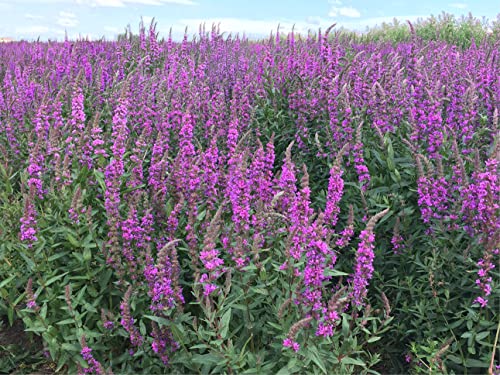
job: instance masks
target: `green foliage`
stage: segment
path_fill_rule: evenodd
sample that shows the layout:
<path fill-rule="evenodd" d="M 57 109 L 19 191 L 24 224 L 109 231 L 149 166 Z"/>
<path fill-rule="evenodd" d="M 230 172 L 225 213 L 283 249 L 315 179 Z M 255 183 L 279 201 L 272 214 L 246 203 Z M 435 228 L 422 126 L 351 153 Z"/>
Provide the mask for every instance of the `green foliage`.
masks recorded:
<path fill-rule="evenodd" d="M 490 21 L 489 23 L 485 20 L 481 21 L 471 15 L 459 17 L 444 12 L 437 16 L 431 16 L 425 19 L 420 19 L 411 22 L 411 26 L 407 23 L 395 19 L 391 22 L 387 23 L 383 23 L 379 26 L 367 29 L 364 33 L 359 34 L 345 29 L 341 29 L 334 35 L 341 40 L 348 40 L 355 43 L 388 42 L 395 44 L 405 42 L 409 42 L 415 37 L 425 41 L 444 41 L 462 48 L 469 48 L 473 42 L 479 45 L 484 41 L 490 38 L 494 40 L 498 35 L 499 30 L 498 25 L 498 21 Z"/>
<path fill-rule="evenodd" d="M 302 84 L 298 76 L 280 86 L 267 77 L 266 95 L 255 102 L 249 141 L 274 142 L 276 158 L 274 174 L 279 175 L 288 145 L 297 142 L 292 157 L 297 166 L 307 166 L 314 209 L 325 208 L 330 169 L 337 158 L 343 163 L 345 186 L 338 229 L 343 229 L 352 205 L 356 235 L 366 226 L 366 218 L 386 208 L 390 211 L 377 225 L 374 272 L 366 308 L 351 307 L 344 311 L 332 337 L 326 339 L 315 336 L 308 322 L 295 333 L 301 346 L 297 353 L 282 346 L 292 327 L 305 319 L 302 307 L 292 303 L 301 286 L 292 270 L 280 267 L 289 257 L 287 251 L 292 240 L 291 233 L 273 231 L 263 239 L 264 246 L 245 268 L 226 271 L 218 286 L 220 292 L 205 297 L 187 242 L 179 241 L 177 248 L 182 271 L 179 277 L 186 302 L 182 309 L 152 313 L 146 286 L 137 287 L 130 300 L 130 309 L 145 343 L 132 349 L 128 333 L 120 323 L 120 307 L 131 280 L 121 278 L 106 262 L 107 220 L 104 207 L 105 183 L 102 171 L 90 172 L 76 162 L 71 167 L 72 183 L 37 201 L 39 239 L 32 248 L 22 244 L 18 237 L 19 220 L 23 214 L 26 180 L 24 156 L 4 156 L 12 163 L 0 163 L 0 315 L 4 321 L 0 329 L 22 323 L 31 341 L 41 338 L 43 347 L 23 353 L 17 344 L 0 342 L 0 367 L 9 371 L 35 371 L 48 364 L 54 372 L 74 373 L 87 365 L 81 354 L 83 336 L 99 361 L 119 373 L 165 373 L 165 366 L 153 351 L 150 333 L 154 327 L 168 331 L 180 347 L 170 355 L 170 373 L 314 374 L 429 373 L 484 373 L 497 346 L 494 338 L 498 335 L 500 290 L 493 290 L 488 308 L 478 309 L 470 303 L 476 277 L 474 260 L 481 257 L 482 245 L 465 234 L 463 228 L 452 230 L 439 220 L 423 224 L 418 203 L 416 156 L 407 140 L 411 127 L 404 121 L 396 131 L 382 135 L 374 129 L 365 109 L 355 109 L 355 120 L 361 123 L 359 135 L 371 182 L 366 192 L 360 187 L 352 161 L 323 151 L 334 141 L 324 118 L 306 118 L 300 129 L 285 92 Z M 490 38 L 483 25 L 472 18 L 460 20 L 445 14 L 413 25 L 414 36 L 406 24 L 385 25 L 362 36 L 341 32 L 335 35 L 359 43 L 376 41 L 405 42 L 417 37 L 423 40 L 444 40 L 463 48 Z M 193 224 L 196 242 L 200 247 L 217 209 L 199 205 L 195 218 L 188 218 L 187 207 L 182 206 L 176 238 L 187 238 L 187 225 Z M 351 273 L 357 243 L 355 239 L 342 254 L 331 273 L 333 277 L 328 287 L 342 292 Z M 67 215 L 78 190 L 81 194 L 82 206 L 91 208 L 76 222 Z M 27 308 L 26 286 L 31 278 L 38 309 Z M 220 231 L 230 232 L 234 225 L 229 214 L 223 210 Z M 391 243 L 396 227 L 403 240 L 403 248 L 396 253 Z M 171 201 L 154 208 L 168 219 L 174 208 Z M 128 164 L 119 194 L 131 193 L 125 182 L 130 176 Z M 101 114 L 109 134 L 110 109 L 106 107 Z M 274 226 L 288 219 L 271 210 Z M 474 136 L 480 138 L 489 134 L 488 119 L 482 119 L 483 133 Z M 444 147 L 443 163 L 453 158 L 452 151 Z M 483 155 L 493 150 L 474 140 Z M 110 329 L 103 325 L 102 313 L 115 325 Z M 92 117 L 92 102 L 85 102 L 86 116 Z M 97 168 L 104 168 L 104 160 L 96 158 Z M 139 43 L 138 39 L 127 33 L 131 43 Z M 443 172 L 449 178 L 454 171 L 446 168 Z M 128 208 L 124 203 L 119 209 L 126 214 Z M 151 150 L 146 147 L 145 158 L 150 158 Z M 498 266 L 491 274 L 498 280 Z M 140 69 L 131 62 L 127 69 Z M 346 51 L 346 65 L 352 51 Z M 20 137 L 26 149 L 28 140 Z M 499 33 L 497 22 L 492 33 Z M 347 291 L 338 298 L 348 298 Z"/>

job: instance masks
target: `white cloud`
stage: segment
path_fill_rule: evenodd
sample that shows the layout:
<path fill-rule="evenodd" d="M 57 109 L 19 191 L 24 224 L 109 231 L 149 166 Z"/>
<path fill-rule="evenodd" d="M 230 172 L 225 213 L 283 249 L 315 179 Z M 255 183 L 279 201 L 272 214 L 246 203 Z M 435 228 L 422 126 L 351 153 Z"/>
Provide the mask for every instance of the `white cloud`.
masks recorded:
<path fill-rule="evenodd" d="M 151 23 L 154 17 L 148 16 L 142 16 L 142 19 L 145 26 L 149 26 Z"/>
<path fill-rule="evenodd" d="M 35 39 L 39 37 L 45 39 L 53 39 L 62 37 L 65 35 L 65 31 L 63 29 L 56 27 L 52 27 L 45 25 L 30 25 L 25 23 L 23 26 L 18 26 L 9 32 L 13 32 L 17 39 L 25 39 L 29 40 L 31 39 Z"/>
<path fill-rule="evenodd" d="M 186 5 L 188 6 L 197 5 L 196 1 L 190 0 L 75 0 L 77 4 L 82 5 L 86 5 L 94 7 L 124 7 L 128 4 L 145 5 L 161 6 L 167 4 Z"/>
<path fill-rule="evenodd" d="M 0 3 L 0 10 L 3 11 L 7 11 L 11 9 L 13 5 L 5 3 L 1 2 Z"/>
<path fill-rule="evenodd" d="M 351 6 L 341 6 L 343 7 L 332 6 L 330 10 L 328 15 L 331 17 L 336 17 L 340 16 L 352 18 L 357 18 L 361 17 L 361 13 L 355 8 Z"/>
<path fill-rule="evenodd" d="M 464 3 L 453 3 L 449 4 L 450 7 L 460 9 L 467 9 L 468 7 L 468 5 Z"/>
<path fill-rule="evenodd" d="M 73 13 L 72 12 L 60 11 L 59 14 L 59 16 L 69 18 L 76 18 L 76 15 Z"/>
<path fill-rule="evenodd" d="M 69 28 L 78 26 L 79 22 L 74 13 L 64 11 L 60 11 L 59 14 L 58 18 L 56 22 L 59 25 L 63 27 L 67 27 Z"/>
<path fill-rule="evenodd" d="M 25 14 L 25 18 L 31 20 L 40 20 L 44 18 L 44 17 L 40 15 L 35 15 L 31 14 L 27 13 L 29 14 Z"/>
<path fill-rule="evenodd" d="M 361 17 L 361 15 L 360 11 L 355 8 L 351 6 L 346 6 L 344 5 L 342 0 L 329 0 L 329 3 L 332 4 L 332 5 L 328 14 L 329 17 L 339 17 L 337 16 L 352 18 L 357 18 Z"/>
<path fill-rule="evenodd" d="M 309 16 L 306 18 L 306 22 L 309 24 L 314 25 L 320 25 L 322 20 L 321 17 L 317 16 Z"/>
<path fill-rule="evenodd" d="M 37 35 L 46 34 L 50 31 L 50 28 L 46 26 L 35 25 L 33 26 L 28 26 L 16 27 L 15 32 L 17 34 Z"/>
<path fill-rule="evenodd" d="M 120 31 L 121 30 L 117 27 L 111 26 L 104 26 L 104 28 L 103 29 L 108 32 L 113 33 L 119 33 Z"/>

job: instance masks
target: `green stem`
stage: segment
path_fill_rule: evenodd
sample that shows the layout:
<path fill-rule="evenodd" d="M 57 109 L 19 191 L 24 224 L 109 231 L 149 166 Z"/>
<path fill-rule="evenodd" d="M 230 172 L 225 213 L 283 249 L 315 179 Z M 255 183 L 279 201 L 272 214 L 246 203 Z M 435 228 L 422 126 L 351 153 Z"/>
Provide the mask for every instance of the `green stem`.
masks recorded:
<path fill-rule="evenodd" d="M 493 370 L 495 355 L 496 349 L 498 342 L 500 330 L 500 318 L 498 322 L 497 329 L 494 344 L 491 357 L 490 365 L 488 370 L 488 374 L 491 375 L 493 375 Z"/>

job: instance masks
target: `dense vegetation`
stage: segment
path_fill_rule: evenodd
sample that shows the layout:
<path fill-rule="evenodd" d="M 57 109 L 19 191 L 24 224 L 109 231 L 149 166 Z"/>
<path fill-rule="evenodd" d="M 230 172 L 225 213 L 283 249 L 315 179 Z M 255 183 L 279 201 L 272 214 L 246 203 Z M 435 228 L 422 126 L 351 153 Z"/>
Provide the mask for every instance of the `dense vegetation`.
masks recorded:
<path fill-rule="evenodd" d="M 0 368 L 6 372 L 42 370 L 75 373 L 408 373 L 498 373 L 498 335 L 500 326 L 499 251 L 499 159 L 500 37 L 496 23 L 491 31 L 473 18 L 457 21 L 448 16 L 411 25 L 384 27 L 361 36 L 333 29 L 306 36 L 279 35 L 257 42 L 221 34 L 215 29 L 179 43 L 158 39 L 154 24 L 135 36 L 128 32 L 117 41 L 15 42 L 0 45 L 0 315 Z M 463 34 L 442 32 L 453 26 Z"/>

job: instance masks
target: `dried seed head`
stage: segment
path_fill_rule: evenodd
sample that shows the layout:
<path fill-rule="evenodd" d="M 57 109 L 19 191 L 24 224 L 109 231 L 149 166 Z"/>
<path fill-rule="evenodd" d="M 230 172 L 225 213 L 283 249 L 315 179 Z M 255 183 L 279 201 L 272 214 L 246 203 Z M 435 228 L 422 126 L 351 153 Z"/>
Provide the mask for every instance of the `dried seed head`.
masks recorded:
<path fill-rule="evenodd" d="M 335 166 L 340 167 L 342 160 L 343 157 L 346 153 L 350 147 L 350 145 L 351 144 L 347 143 L 343 145 L 343 146 L 337 154 L 334 163 Z"/>
<path fill-rule="evenodd" d="M 328 310 L 331 311 L 338 311 L 342 305 L 343 306 L 348 300 L 348 299 L 344 297 L 342 299 L 341 296 L 345 291 L 347 286 L 344 286 L 338 290 L 330 299 L 328 303 Z M 339 283 L 340 285 L 340 280 Z"/>
<path fill-rule="evenodd" d="M 384 292 L 381 292 L 381 297 L 384 305 L 384 309 L 386 317 L 389 317 L 391 312 L 391 309 L 389 301 L 387 297 Z"/>
<path fill-rule="evenodd" d="M 433 362 L 441 362 L 441 358 L 443 354 L 447 351 L 450 346 L 450 345 L 453 340 L 454 339 L 450 338 L 441 346 L 438 352 L 436 352 L 436 353 L 431 360 Z"/>
<path fill-rule="evenodd" d="M 307 171 L 307 167 L 304 163 L 303 165 L 303 172 L 304 174 L 301 180 L 301 185 L 302 189 L 308 188 L 309 186 L 309 175 Z"/>
<path fill-rule="evenodd" d="M 371 314 L 372 307 L 369 303 L 365 308 L 364 315 L 365 319 L 361 322 L 361 326 L 365 327 L 368 322 L 367 318 L 371 316 L 370 314 Z"/>
<path fill-rule="evenodd" d="M 417 173 L 419 177 L 420 178 L 421 178 L 425 177 L 425 173 L 423 167 L 421 159 L 421 155 L 419 153 L 417 156 L 416 154 L 415 162 L 416 160 Z"/>
<path fill-rule="evenodd" d="M 356 144 L 360 144 L 362 139 L 362 128 L 364 123 L 365 122 L 361 121 L 356 130 L 356 136 L 355 138 Z"/>
<path fill-rule="evenodd" d="M 413 37 L 416 37 L 416 33 L 414 28 L 412 24 L 409 20 L 407 20 L 408 26 L 409 24 L 410 31 Z"/>
<path fill-rule="evenodd" d="M 291 303 L 292 302 L 292 298 L 291 297 L 287 299 L 281 304 L 281 305 L 278 310 L 278 311 L 277 315 L 279 319 L 282 319 L 284 313 L 287 308 Z"/>
<path fill-rule="evenodd" d="M 349 206 L 349 214 L 347 224 L 349 226 L 353 225 L 354 221 L 354 211 L 353 206 L 351 203 Z"/>
<path fill-rule="evenodd" d="M 456 136 L 451 128 L 447 127 L 451 135 L 452 134 L 451 140 L 452 144 L 452 149 L 455 160 L 459 166 L 460 174 L 461 181 L 466 185 L 468 181 L 463 160 L 459 152 Z"/>
<path fill-rule="evenodd" d="M 293 340 L 296 336 L 299 330 L 300 330 L 307 325 L 313 320 L 313 317 L 306 317 L 292 325 L 287 335 L 287 337 Z"/>
<path fill-rule="evenodd" d="M 334 23 L 328 27 L 325 31 L 324 36 L 323 36 L 325 40 L 327 39 L 328 35 L 332 29 L 336 26 L 336 23 Z"/>
<path fill-rule="evenodd" d="M 444 178 L 444 170 L 442 162 L 443 161 L 439 158 L 437 158 L 436 161 L 437 170 L 439 178 L 445 179 Z"/>
<path fill-rule="evenodd" d="M 226 276 L 225 280 L 224 291 L 225 295 L 228 295 L 230 291 L 232 283 L 232 271 L 229 267 L 226 272 Z"/>
<path fill-rule="evenodd" d="M 479 151 L 476 147 L 476 149 L 474 149 L 474 169 L 477 173 L 478 172 L 481 170 L 481 160 Z"/>
<path fill-rule="evenodd" d="M 286 162 L 291 163 L 292 163 L 291 156 L 291 150 L 294 144 L 294 141 L 292 141 L 286 149 L 285 154 L 285 158 Z"/>
<path fill-rule="evenodd" d="M 375 129 L 377 135 L 379 139 L 379 146 L 382 148 L 384 148 L 384 137 L 382 132 L 380 128 L 377 124 L 373 123 L 372 124 L 372 125 Z"/>
<path fill-rule="evenodd" d="M 80 341 L 82 348 L 84 347 L 88 347 L 87 346 L 85 335 L 82 335 L 80 339 Z"/>
<path fill-rule="evenodd" d="M 71 297 L 71 288 L 69 284 L 65 286 L 65 297 L 66 303 L 70 312 L 72 312 L 73 311 Z"/>
<path fill-rule="evenodd" d="M 178 239 L 176 239 L 169 242 L 165 245 L 162 248 L 159 252 L 158 255 L 159 258 L 164 258 L 166 255 L 167 257 L 167 252 L 170 248 L 182 240 Z M 131 289 L 131 287 L 128 288 Z"/>
<path fill-rule="evenodd" d="M 414 156 L 416 159 L 417 149 L 409 140 L 403 138 L 402 141 L 402 142 L 408 146 L 411 152 Z"/>
<path fill-rule="evenodd" d="M 317 131 L 315 134 L 315 143 L 317 147 L 321 154 L 325 154 L 325 153 L 324 149 L 323 149 L 319 139 L 319 134 Z"/>
<path fill-rule="evenodd" d="M 240 139 L 235 147 L 234 153 L 236 154 L 240 149 L 243 145 L 243 143 L 248 137 L 251 134 L 252 130 L 250 130 L 243 134 L 243 135 Z"/>
<path fill-rule="evenodd" d="M 396 219 L 396 220 L 393 231 L 393 236 L 396 237 L 399 235 L 400 231 L 400 218 L 399 215 Z"/>
<path fill-rule="evenodd" d="M 102 307 L 101 309 L 101 320 L 102 322 L 106 322 L 108 320 L 106 314 L 105 310 Z"/>
<path fill-rule="evenodd" d="M 387 208 L 386 209 L 373 216 L 368 222 L 366 228 L 367 231 L 372 232 L 377 222 L 389 212 L 390 210 L 391 209 Z"/>

